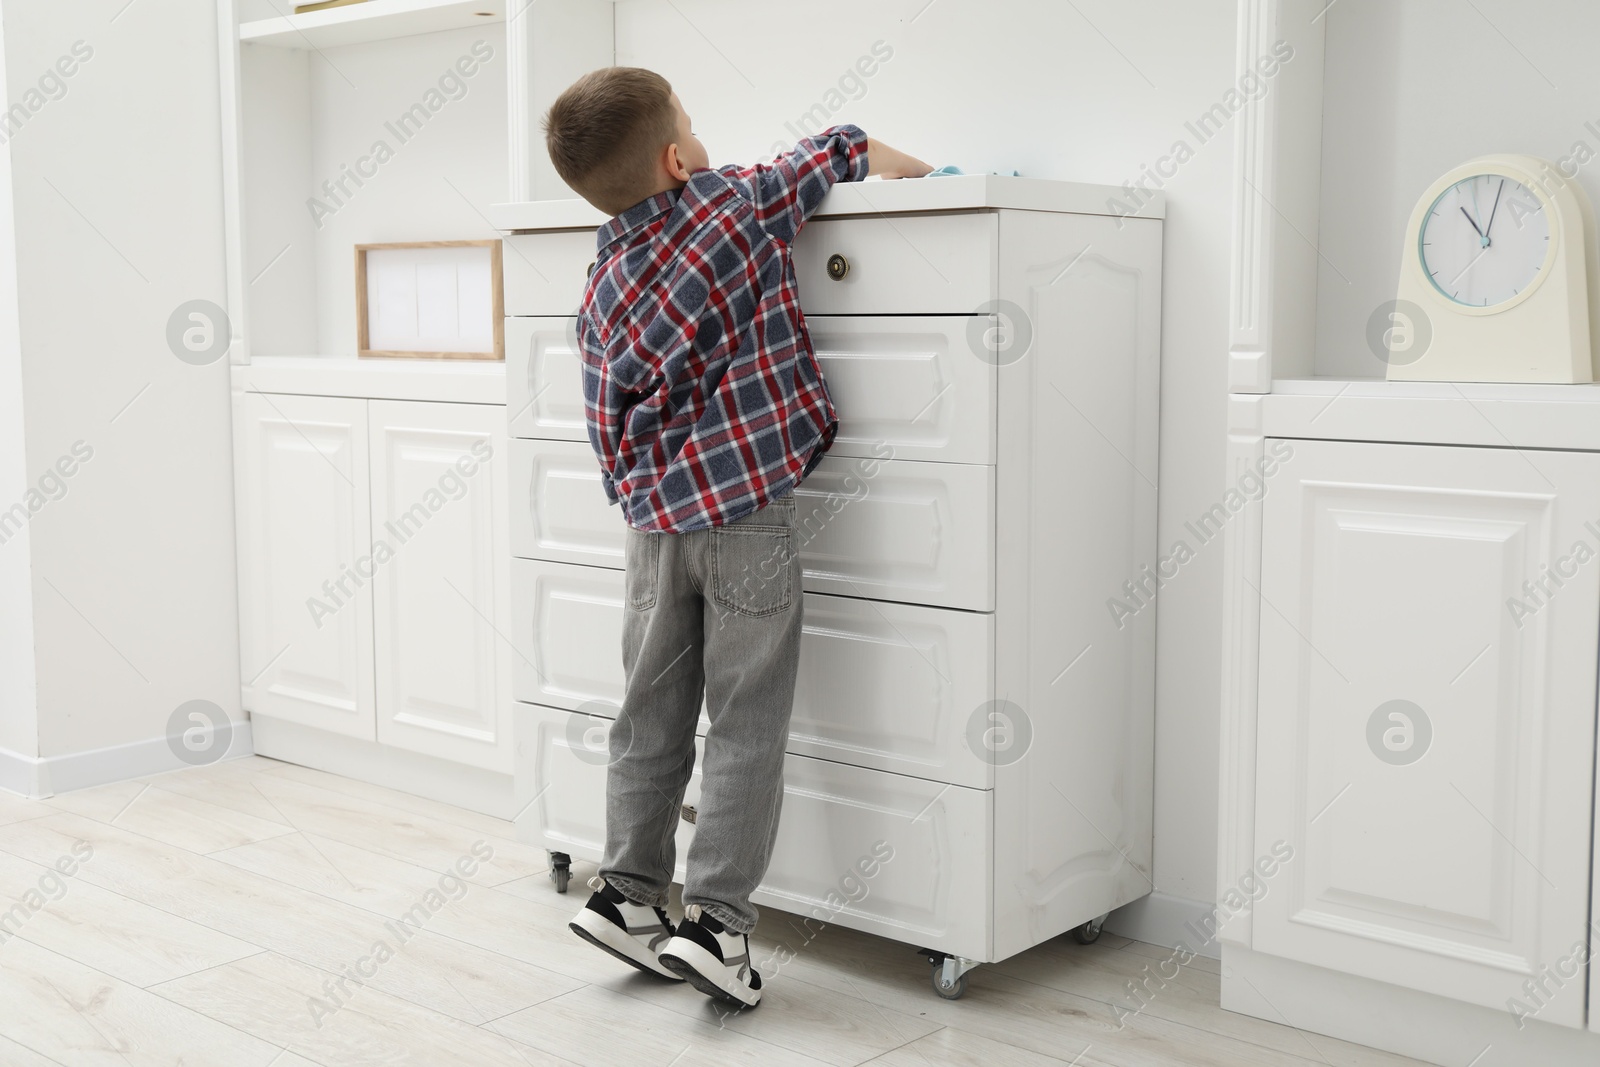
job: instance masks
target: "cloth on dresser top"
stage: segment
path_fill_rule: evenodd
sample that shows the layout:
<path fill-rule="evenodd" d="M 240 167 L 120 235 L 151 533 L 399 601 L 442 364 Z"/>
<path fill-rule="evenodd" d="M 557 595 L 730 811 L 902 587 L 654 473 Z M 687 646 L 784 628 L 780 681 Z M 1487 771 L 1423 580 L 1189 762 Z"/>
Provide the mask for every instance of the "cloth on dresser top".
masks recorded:
<path fill-rule="evenodd" d="M 946 165 L 930 172 L 926 177 L 949 176 L 954 176 L 966 174 L 960 168 L 952 165 Z M 986 174 L 1001 176 L 1021 176 L 1019 171 L 1013 170 L 1009 172 L 989 171 Z"/>

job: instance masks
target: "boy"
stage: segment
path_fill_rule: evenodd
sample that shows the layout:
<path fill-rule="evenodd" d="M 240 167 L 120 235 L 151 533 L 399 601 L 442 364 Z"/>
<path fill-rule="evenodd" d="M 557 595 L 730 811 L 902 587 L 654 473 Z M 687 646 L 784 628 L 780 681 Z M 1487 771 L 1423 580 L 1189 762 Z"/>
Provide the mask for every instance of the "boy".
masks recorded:
<path fill-rule="evenodd" d="M 930 167 L 845 125 L 808 139 L 769 165 L 713 168 L 670 84 L 647 69 L 612 67 L 586 74 L 560 96 L 544 119 L 547 146 L 558 174 L 588 201 L 608 214 L 577 320 L 589 435 L 610 501 L 620 504 L 628 527 L 625 555 L 624 701 L 610 732 L 605 851 L 589 902 L 570 925 L 577 934 L 643 971 L 679 980 L 739 1009 L 759 1003 L 761 981 L 751 964 L 747 937 L 758 917 L 748 898 L 767 870 L 782 804 L 782 768 L 798 663 L 803 604 L 793 488 L 817 465 L 833 440 L 837 421 L 799 309 L 789 245 L 835 181 L 926 175 Z M 685 919 L 675 930 L 664 910 L 674 866 L 674 833 L 695 757 L 694 739 L 703 693 L 709 718 L 700 799 L 684 888 Z"/>

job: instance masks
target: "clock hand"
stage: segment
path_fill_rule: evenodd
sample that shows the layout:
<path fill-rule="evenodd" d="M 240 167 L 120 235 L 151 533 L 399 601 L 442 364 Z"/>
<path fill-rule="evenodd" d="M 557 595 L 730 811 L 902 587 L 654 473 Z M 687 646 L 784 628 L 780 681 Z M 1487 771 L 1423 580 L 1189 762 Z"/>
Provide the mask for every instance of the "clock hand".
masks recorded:
<path fill-rule="evenodd" d="M 1488 243 L 1490 239 L 1488 234 L 1492 232 L 1492 225 L 1497 212 L 1498 203 L 1504 188 L 1505 181 L 1503 178 L 1498 189 L 1490 217 L 1484 231 L 1483 237 L 1485 242 Z"/>
<path fill-rule="evenodd" d="M 1467 212 L 1463 205 L 1460 210 L 1480 237 L 1482 247 L 1487 247 L 1488 243 L 1488 238 L 1484 235 L 1484 231 L 1478 227 L 1478 225 Z"/>
<path fill-rule="evenodd" d="M 1487 252 L 1487 244 L 1480 251 L 1448 284 L 1454 286 Z"/>

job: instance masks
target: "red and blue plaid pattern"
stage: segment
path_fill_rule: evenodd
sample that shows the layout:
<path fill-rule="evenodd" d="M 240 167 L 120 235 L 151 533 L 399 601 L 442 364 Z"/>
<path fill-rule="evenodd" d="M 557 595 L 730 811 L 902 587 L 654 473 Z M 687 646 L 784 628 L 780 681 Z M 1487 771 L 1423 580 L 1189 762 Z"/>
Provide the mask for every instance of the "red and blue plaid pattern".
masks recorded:
<path fill-rule="evenodd" d="M 681 191 L 657 193 L 599 228 L 597 260 L 577 320 L 589 438 L 601 464 L 605 491 L 634 529 L 679 533 L 728 523 L 789 492 L 820 461 L 833 440 L 838 422 L 801 313 L 789 245 L 835 182 L 863 180 L 867 173 L 866 135 L 855 126 L 839 126 L 806 140 L 768 165 L 698 171 Z"/>

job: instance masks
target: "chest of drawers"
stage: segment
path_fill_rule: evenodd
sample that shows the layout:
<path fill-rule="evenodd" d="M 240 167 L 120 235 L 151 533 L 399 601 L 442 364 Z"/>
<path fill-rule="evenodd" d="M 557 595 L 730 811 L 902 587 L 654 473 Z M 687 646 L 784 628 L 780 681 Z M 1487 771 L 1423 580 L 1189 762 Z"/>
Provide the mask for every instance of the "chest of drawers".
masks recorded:
<path fill-rule="evenodd" d="M 1114 189 L 1066 183 L 973 176 L 836 187 L 790 249 L 810 330 L 841 425 L 831 453 L 796 491 L 801 513 L 836 511 L 804 536 L 805 636 L 785 774 L 786 797 L 778 847 L 757 903 L 891 937 L 952 957 L 946 973 L 1007 957 L 1150 893 L 1155 611 L 1113 610 L 1155 564 L 1161 219 L 1110 217 L 1103 207 Z M 596 861 L 603 845 L 604 757 L 593 750 L 622 697 L 623 519 L 606 501 L 586 435 L 572 317 L 594 252 L 593 227 L 575 228 L 569 203 L 504 205 L 495 222 L 506 232 L 506 337 L 513 523 L 511 564 L 519 833 L 554 852 Z M 867 885 L 857 876 L 862 858 L 889 853 Z M 827 268 L 834 256 L 850 267 L 838 281 Z M 694 828 L 682 824 L 680 858 Z"/>

